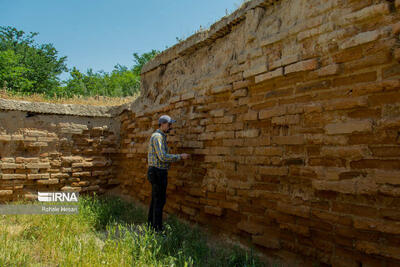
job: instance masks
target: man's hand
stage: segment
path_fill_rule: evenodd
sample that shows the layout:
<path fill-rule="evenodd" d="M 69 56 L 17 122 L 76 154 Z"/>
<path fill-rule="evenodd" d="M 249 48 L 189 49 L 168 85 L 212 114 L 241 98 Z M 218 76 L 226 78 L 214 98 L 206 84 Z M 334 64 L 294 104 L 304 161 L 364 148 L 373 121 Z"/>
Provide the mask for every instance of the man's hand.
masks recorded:
<path fill-rule="evenodd" d="M 190 154 L 183 153 L 182 155 L 181 153 L 181 158 L 184 159 L 188 159 L 190 156 Z"/>

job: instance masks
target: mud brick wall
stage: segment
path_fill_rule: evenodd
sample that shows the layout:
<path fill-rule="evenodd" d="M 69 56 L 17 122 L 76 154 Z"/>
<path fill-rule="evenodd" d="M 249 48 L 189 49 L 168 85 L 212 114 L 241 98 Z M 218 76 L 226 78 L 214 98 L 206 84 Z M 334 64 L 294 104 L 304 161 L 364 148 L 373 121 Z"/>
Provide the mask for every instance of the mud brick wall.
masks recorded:
<path fill-rule="evenodd" d="M 92 192 L 103 193 L 109 188 L 117 184 L 112 172 L 114 168 L 113 155 L 118 152 L 119 140 L 119 122 L 112 119 L 109 110 L 104 107 L 92 107 L 77 105 L 60 105 L 1 100 L 0 107 L 0 201 L 9 201 L 23 199 L 37 199 L 37 191 L 72 191 L 85 193 Z"/>
<path fill-rule="evenodd" d="M 210 226 L 245 242 L 249 240 L 266 254 L 276 256 L 286 260 L 300 257 L 332 266 L 400 266 L 400 50 L 399 46 L 400 18 L 400 1 L 366 0 L 283 0 L 279 1 L 251 1 L 231 15 L 212 25 L 210 29 L 196 34 L 164 52 L 145 66 L 142 72 L 142 96 L 121 115 L 121 146 L 118 173 L 122 192 L 148 204 L 151 196 L 150 185 L 146 178 L 147 146 L 150 135 L 157 127 L 157 117 L 166 113 L 178 120 L 174 131 L 168 138 L 173 153 L 189 153 L 193 155 L 191 160 L 174 164 L 169 172 L 166 210 L 188 220 Z"/>

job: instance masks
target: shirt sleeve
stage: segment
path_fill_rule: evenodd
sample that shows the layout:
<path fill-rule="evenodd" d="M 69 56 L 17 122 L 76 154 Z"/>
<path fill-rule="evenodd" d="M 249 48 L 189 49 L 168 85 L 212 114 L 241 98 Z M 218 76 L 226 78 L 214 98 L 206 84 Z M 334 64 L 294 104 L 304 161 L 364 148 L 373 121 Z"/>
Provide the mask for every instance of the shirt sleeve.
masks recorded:
<path fill-rule="evenodd" d="M 166 149 L 163 141 L 161 136 L 157 135 L 155 135 L 152 139 L 152 143 L 156 152 L 158 159 L 163 162 L 175 162 L 180 160 L 181 158 L 182 157 L 178 154 L 170 154 L 166 153 Z"/>

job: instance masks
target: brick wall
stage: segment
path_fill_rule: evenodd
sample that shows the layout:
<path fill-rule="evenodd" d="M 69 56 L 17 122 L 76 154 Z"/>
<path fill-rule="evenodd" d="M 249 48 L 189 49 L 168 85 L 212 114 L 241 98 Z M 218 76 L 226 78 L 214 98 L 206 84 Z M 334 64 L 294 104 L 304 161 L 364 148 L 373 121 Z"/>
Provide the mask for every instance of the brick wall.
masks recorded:
<path fill-rule="evenodd" d="M 90 107 L 78 105 L 60 105 L 1 100 L 0 105 L 0 194 L 0 202 L 22 199 L 37 199 L 37 191 L 57 191 L 94 192 L 103 193 L 110 187 L 115 186 L 118 182 L 113 175 L 114 163 L 113 156 L 118 152 L 119 140 L 119 122 L 110 118 L 111 116 L 105 108 Z"/>
<path fill-rule="evenodd" d="M 168 138 L 172 153 L 192 153 L 192 160 L 173 164 L 169 174 L 166 210 L 190 221 L 208 225 L 221 232 L 229 234 L 245 242 L 249 240 L 266 254 L 288 259 L 296 256 L 336 266 L 400 266 L 400 47 L 399 43 L 400 21 L 400 1 L 366 0 L 283 0 L 279 1 L 251 1 L 231 15 L 212 25 L 208 31 L 200 32 L 166 51 L 145 66 L 142 73 L 142 96 L 121 114 L 121 146 L 117 174 L 122 192 L 148 204 L 151 191 L 146 176 L 146 155 L 149 136 L 157 127 L 156 118 L 165 113 L 177 119 L 174 132 Z"/>

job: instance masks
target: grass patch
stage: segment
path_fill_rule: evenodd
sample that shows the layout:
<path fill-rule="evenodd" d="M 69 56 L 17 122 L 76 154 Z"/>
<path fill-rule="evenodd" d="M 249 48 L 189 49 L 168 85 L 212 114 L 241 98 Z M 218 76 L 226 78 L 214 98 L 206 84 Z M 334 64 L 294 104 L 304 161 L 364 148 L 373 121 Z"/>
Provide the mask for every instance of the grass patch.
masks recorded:
<path fill-rule="evenodd" d="M 236 246 L 225 245 L 215 249 L 207 246 L 207 235 L 196 226 L 192 227 L 185 223 L 180 222 L 176 217 L 170 216 L 165 222 L 165 229 L 163 233 L 156 233 L 146 225 L 147 211 L 130 203 L 126 202 L 118 197 L 104 197 L 81 195 L 79 199 L 79 214 L 67 215 L 0 215 L 0 266 L 145 266 L 266 266 L 250 252 L 246 251 Z"/>

